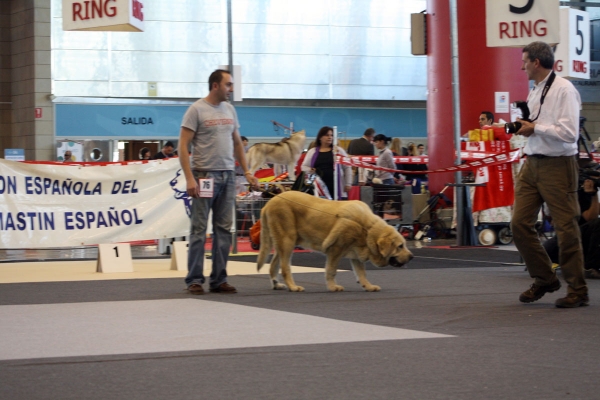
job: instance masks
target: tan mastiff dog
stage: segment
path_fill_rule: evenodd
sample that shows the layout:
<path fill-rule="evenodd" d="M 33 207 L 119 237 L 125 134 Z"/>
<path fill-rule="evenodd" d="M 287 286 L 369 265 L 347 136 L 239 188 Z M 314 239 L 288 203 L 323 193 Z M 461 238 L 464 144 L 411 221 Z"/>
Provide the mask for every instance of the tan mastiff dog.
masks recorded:
<path fill-rule="evenodd" d="M 295 292 L 305 289 L 295 284 L 290 268 L 291 259 L 295 246 L 301 246 L 321 252 L 327 256 L 325 272 L 327 288 L 332 292 L 345 290 L 335 280 L 338 264 L 341 258 L 349 258 L 357 280 L 366 291 L 380 291 L 380 287 L 372 284 L 367 280 L 364 262 L 369 261 L 380 268 L 389 265 L 400 267 L 411 260 L 413 256 L 406 246 L 404 238 L 392 227 L 372 212 L 366 204 L 360 201 L 340 201 L 324 200 L 298 191 L 289 191 L 273 197 L 261 211 L 261 220 L 260 251 L 257 261 L 257 269 L 260 270 L 272 248 L 276 250 L 271 262 L 270 276 L 273 289 L 288 289 Z M 280 266 L 285 285 L 277 281 Z"/>

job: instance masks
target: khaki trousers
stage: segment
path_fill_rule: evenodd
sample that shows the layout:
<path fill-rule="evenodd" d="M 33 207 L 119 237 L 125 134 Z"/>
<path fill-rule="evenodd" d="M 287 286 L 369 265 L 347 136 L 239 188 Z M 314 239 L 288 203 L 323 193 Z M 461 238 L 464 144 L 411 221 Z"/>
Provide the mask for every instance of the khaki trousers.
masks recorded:
<path fill-rule="evenodd" d="M 529 156 L 518 176 L 515 191 L 514 210 L 511 225 L 515 244 L 524 260 L 531 277 L 535 279 L 535 284 L 543 286 L 552 283 L 556 278 L 556 274 L 551 270 L 552 262 L 543 247 L 536 231 L 535 226 L 541 206 L 546 201 L 552 218 L 559 245 L 559 262 L 563 276 L 568 285 L 568 293 L 588 294 L 583 270 L 584 262 L 578 220 L 580 213 L 577 197 L 578 175 L 578 168 L 575 156 L 537 158 Z"/>

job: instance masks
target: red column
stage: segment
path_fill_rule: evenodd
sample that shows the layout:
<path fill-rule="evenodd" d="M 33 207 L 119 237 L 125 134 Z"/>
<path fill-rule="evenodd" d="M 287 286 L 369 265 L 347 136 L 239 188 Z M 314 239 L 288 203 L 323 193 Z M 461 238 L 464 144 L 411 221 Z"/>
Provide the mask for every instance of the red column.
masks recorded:
<path fill-rule="evenodd" d="M 521 71 L 522 48 L 486 48 L 485 13 L 485 0 L 458 1 L 459 78 L 461 134 L 471 129 L 479 128 L 478 119 L 481 111 L 490 111 L 495 114 L 496 121 L 500 118 L 510 122 L 510 117 L 508 113 L 499 114 L 495 113 L 495 92 L 509 92 L 509 102 L 526 99 L 528 91 L 528 82 L 524 71 Z M 428 82 L 427 115 L 429 169 L 437 169 L 453 165 L 455 158 L 453 101 L 452 91 L 450 11 L 448 0 L 427 0 L 427 41 L 428 51 L 427 64 Z M 448 182 L 454 182 L 454 173 L 447 174 L 430 174 L 429 179 L 429 186 L 432 193 L 437 193 Z"/>

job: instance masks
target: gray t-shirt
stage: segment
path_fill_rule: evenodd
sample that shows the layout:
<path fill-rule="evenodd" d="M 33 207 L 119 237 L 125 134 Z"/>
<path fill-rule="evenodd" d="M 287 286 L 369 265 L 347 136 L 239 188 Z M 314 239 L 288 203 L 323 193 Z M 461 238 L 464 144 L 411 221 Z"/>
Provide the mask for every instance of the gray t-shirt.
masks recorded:
<path fill-rule="evenodd" d="M 199 99 L 189 107 L 183 118 L 182 126 L 195 132 L 192 142 L 192 160 L 191 165 L 193 170 L 207 171 L 234 170 L 235 164 L 232 134 L 239 126 L 237 115 L 233 106 L 227 102 L 222 102 L 216 107 L 203 99 Z"/>

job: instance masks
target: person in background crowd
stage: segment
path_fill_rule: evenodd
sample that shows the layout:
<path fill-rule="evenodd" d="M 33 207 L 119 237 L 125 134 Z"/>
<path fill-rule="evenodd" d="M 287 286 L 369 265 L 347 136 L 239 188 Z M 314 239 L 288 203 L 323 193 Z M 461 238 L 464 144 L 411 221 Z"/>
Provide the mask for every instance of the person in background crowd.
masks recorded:
<path fill-rule="evenodd" d="M 338 199 L 346 197 L 351 188 L 352 180 L 352 171 L 350 166 L 338 164 L 335 164 L 335 155 L 340 153 L 343 157 L 348 155 L 342 148 L 338 146 L 334 149 L 333 144 L 333 128 L 324 125 L 318 132 L 315 142 L 316 146 L 307 152 L 302 165 L 302 171 L 312 173 L 316 173 L 323 181 L 327 187 L 332 198 L 335 198 L 334 193 L 334 165 L 337 165 L 338 179 Z"/>
<path fill-rule="evenodd" d="M 391 142 L 390 149 L 394 156 L 408 156 L 408 149 L 402 146 L 402 142 L 400 138 L 393 138 Z M 394 178 L 398 180 L 403 180 L 405 177 L 398 172 L 394 174 Z M 398 170 L 401 170 L 403 166 L 401 163 L 396 163 L 394 167 Z"/>
<path fill-rule="evenodd" d="M 479 124 L 481 129 L 485 126 L 492 126 L 494 122 L 494 114 L 488 111 L 482 111 L 479 117 Z"/>
<path fill-rule="evenodd" d="M 139 156 L 141 160 L 149 160 L 150 158 L 150 149 L 149 149 L 145 147 L 140 150 Z"/>
<path fill-rule="evenodd" d="M 362 137 L 351 141 L 348 147 L 348 154 L 353 155 L 374 155 L 374 150 L 372 142 L 376 131 L 372 128 L 368 128 L 364 132 Z"/>
<path fill-rule="evenodd" d="M 598 218 L 600 211 L 600 207 L 598 199 L 598 193 L 595 182 L 590 179 L 586 179 L 578 190 L 578 201 L 581 212 L 581 215 L 578 221 L 581 233 L 584 257 L 585 277 L 589 279 L 600 279 L 600 219 Z M 553 263 L 559 264 L 559 249 L 557 236 L 555 235 L 543 243 L 543 246 Z"/>
<path fill-rule="evenodd" d="M 64 162 L 73 162 L 72 156 L 72 152 L 69 150 L 65 151 L 63 161 Z"/>
<path fill-rule="evenodd" d="M 589 305 L 588 289 L 584 276 L 584 260 L 578 219 L 580 212 L 577 199 L 578 167 L 576 156 L 578 152 L 579 122 L 581 103 L 580 95 L 571 82 L 553 73 L 554 55 L 552 48 L 547 43 L 536 41 L 523 48 L 522 68 L 534 85 L 528 96 L 527 103 L 532 120 L 518 120 L 523 126 L 515 133 L 529 138 L 523 151 L 527 156 L 516 181 L 514 207 L 511 225 L 515 244 L 526 265 L 527 270 L 534 281 L 529 288 L 518 297 L 521 302 L 530 303 L 539 300 L 547 293 L 559 290 L 561 283 L 552 267 L 552 262 L 541 243 L 534 226 L 541 206 L 545 202 L 548 206 L 558 238 L 560 264 L 562 275 L 568 284 L 567 296 L 556 300 L 555 305 L 563 309 Z"/>
<path fill-rule="evenodd" d="M 161 151 L 154 155 L 153 159 L 162 159 L 169 158 L 174 156 L 174 146 L 172 142 L 171 141 L 167 141 L 163 146 Z"/>
<path fill-rule="evenodd" d="M 402 169 L 406 171 L 427 171 L 427 164 L 404 164 Z M 427 181 L 427 174 L 406 174 L 408 180 L 417 179 L 421 181 Z M 408 147 L 409 156 L 419 156 L 419 152 L 416 145 L 411 142 Z"/>
<path fill-rule="evenodd" d="M 392 169 L 396 169 L 396 166 L 393 160 L 393 154 L 391 150 L 387 148 L 388 142 L 390 144 L 391 138 L 386 136 L 382 134 L 377 134 L 374 138 L 374 144 L 379 153 L 376 164 L 379 167 L 387 168 Z M 375 179 L 379 179 L 381 183 L 387 185 L 391 185 L 395 183 L 393 173 L 386 171 L 379 170 L 375 170 Z"/>
<path fill-rule="evenodd" d="M 374 148 L 372 142 L 376 131 L 372 128 L 367 128 L 363 134 L 362 138 L 355 139 L 350 142 L 348 148 L 348 155 L 359 155 L 370 156 L 374 155 Z M 360 183 L 361 179 L 364 181 L 365 180 L 363 175 L 366 175 L 366 171 L 362 168 L 352 168 L 353 174 L 353 183 Z"/>
<path fill-rule="evenodd" d="M 421 156 L 425 155 L 425 146 L 422 144 L 418 144 L 417 147 L 418 155 Z"/>
<path fill-rule="evenodd" d="M 393 138 L 391 142 L 390 149 L 394 154 L 394 155 L 401 156 L 407 156 L 408 154 L 408 150 L 406 147 L 402 147 L 402 142 L 400 138 Z"/>
<path fill-rule="evenodd" d="M 191 294 L 200 295 L 204 293 L 203 285 L 205 281 L 204 270 L 206 235 L 209 213 L 212 209 L 213 227 L 212 258 L 212 269 L 209 281 L 210 292 L 229 293 L 236 293 L 237 289 L 228 283 L 226 267 L 232 240 L 230 229 L 233 223 L 233 212 L 235 201 L 235 158 L 243 169 L 248 182 L 255 188 L 259 182 L 248 170 L 244 149 L 239 133 L 239 125 L 235 108 L 227 101 L 233 90 L 233 79 L 228 71 L 217 69 L 209 77 L 209 92 L 206 97 L 198 100 L 190 106 L 183 117 L 179 140 L 179 159 L 187 184 L 187 193 L 192 199 L 191 224 L 189 240 L 188 263 L 188 273 L 185 279 L 187 289 Z M 189 145 L 193 147 L 191 163 L 189 153 Z"/>

